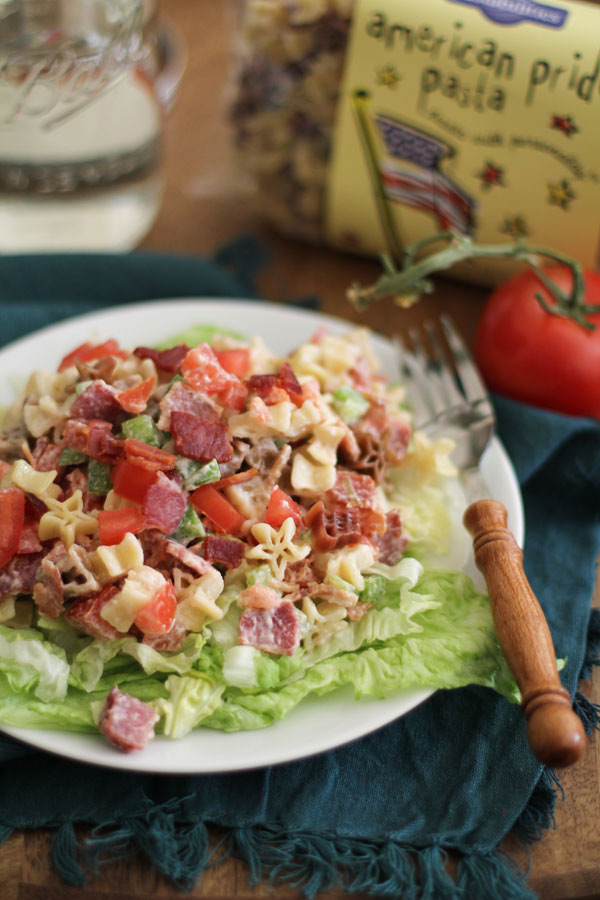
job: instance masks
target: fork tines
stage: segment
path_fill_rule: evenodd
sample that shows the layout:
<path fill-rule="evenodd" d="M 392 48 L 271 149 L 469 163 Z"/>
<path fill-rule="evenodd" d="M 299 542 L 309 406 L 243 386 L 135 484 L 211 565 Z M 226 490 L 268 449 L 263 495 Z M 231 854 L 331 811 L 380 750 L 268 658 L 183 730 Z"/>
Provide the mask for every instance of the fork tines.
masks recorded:
<path fill-rule="evenodd" d="M 491 409 L 488 393 L 463 341 L 447 316 L 443 315 L 437 322 L 430 320 L 423 323 L 421 332 L 415 328 L 409 329 L 409 343 L 398 340 L 400 360 L 403 378 L 409 393 L 417 425 L 421 426 L 450 412 L 471 409 L 476 406 L 483 412 L 483 407 Z"/>

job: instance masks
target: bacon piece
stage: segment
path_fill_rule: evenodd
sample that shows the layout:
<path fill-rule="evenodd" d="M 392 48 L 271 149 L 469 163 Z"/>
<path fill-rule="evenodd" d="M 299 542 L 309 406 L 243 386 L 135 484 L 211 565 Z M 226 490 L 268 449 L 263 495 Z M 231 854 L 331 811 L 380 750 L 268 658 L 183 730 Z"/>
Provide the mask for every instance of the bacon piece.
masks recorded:
<path fill-rule="evenodd" d="M 161 414 L 157 423 L 158 428 L 165 430 L 170 430 L 171 412 L 176 411 L 190 413 L 201 419 L 212 421 L 219 420 L 220 414 L 211 401 L 199 391 L 182 381 L 176 381 L 159 403 Z"/>
<path fill-rule="evenodd" d="M 58 618 L 64 606 L 64 587 L 60 570 L 56 563 L 67 555 L 67 550 L 62 542 L 58 541 L 46 556 L 42 559 L 40 567 L 36 575 L 37 580 L 33 590 L 33 598 L 40 612 L 48 618 Z"/>
<path fill-rule="evenodd" d="M 36 574 L 42 557 L 41 553 L 18 556 L 16 554 L 0 571 L 0 600 L 21 594 L 31 594 L 36 581 Z"/>
<path fill-rule="evenodd" d="M 245 381 L 250 392 L 257 393 L 264 401 L 269 396 L 273 388 L 277 387 L 278 379 L 277 374 L 274 373 L 270 374 L 259 374 L 253 375 Z"/>
<path fill-rule="evenodd" d="M 338 468 L 336 475 L 336 480 L 332 488 L 325 493 L 325 503 L 328 508 L 348 507 L 365 509 L 369 508 L 373 509 L 377 507 L 376 484 L 370 476 L 361 474 L 351 470 Z"/>
<path fill-rule="evenodd" d="M 152 568 L 159 570 L 168 570 L 172 563 L 172 558 L 167 553 L 167 547 L 168 539 L 163 533 L 156 529 L 147 528 L 140 532 L 137 537 L 142 547 L 144 554 L 144 564 Z"/>
<path fill-rule="evenodd" d="M 362 355 L 356 362 L 354 367 L 351 369 L 349 373 L 352 378 L 354 383 L 354 387 L 360 391 L 367 391 L 371 389 L 373 381 L 373 375 L 367 359 Z"/>
<path fill-rule="evenodd" d="M 161 448 L 155 447 L 133 438 L 127 438 L 124 443 L 124 449 L 127 460 L 136 465 L 149 471 L 168 471 L 174 468 L 177 461 L 177 456 Z"/>
<path fill-rule="evenodd" d="M 32 495 L 25 495 L 25 507 L 24 526 L 16 553 L 22 555 L 41 552 L 43 548 L 38 535 L 39 520 L 46 509 L 45 505 L 37 498 Z"/>
<path fill-rule="evenodd" d="M 248 469 L 234 473 L 221 479 L 213 484 L 213 488 L 220 490 L 244 482 L 253 478 L 258 474 L 257 469 L 252 467 Z"/>
<path fill-rule="evenodd" d="M 179 370 L 181 363 L 188 353 L 190 348 L 186 344 L 181 344 L 164 350 L 160 350 L 143 346 L 137 347 L 133 352 L 135 356 L 141 359 L 151 359 L 155 364 L 159 368 L 166 372 L 175 373 Z"/>
<path fill-rule="evenodd" d="M 411 428 L 409 423 L 401 420 L 390 419 L 389 426 L 389 434 L 387 440 L 386 455 L 389 462 L 393 464 L 398 464 L 405 457 L 411 437 Z"/>
<path fill-rule="evenodd" d="M 79 450 L 97 461 L 113 464 L 122 453 L 123 442 L 112 433 L 112 426 L 110 422 L 98 419 L 83 420 L 79 419 L 69 419 L 66 423 L 62 438 L 62 445 L 75 450 Z"/>
<path fill-rule="evenodd" d="M 347 469 L 341 469 L 337 471 L 335 484 L 324 496 L 325 515 L 324 520 L 325 531 L 331 536 L 357 522 L 354 513 L 358 512 L 361 534 L 368 537 L 374 534 L 382 534 L 385 529 L 385 514 L 379 509 L 375 482 L 370 476 Z M 353 515 L 345 523 L 343 518 L 339 518 L 337 524 L 330 514 L 335 513 L 345 515 L 347 511 L 352 511 Z M 345 546 L 338 542 L 336 546 Z M 346 543 L 355 542 L 351 540 Z"/>
<path fill-rule="evenodd" d="M 38 525 L 39 519 L 28 521 L 26 519 L 16 553 L 18 555 L 25 555 L 40 552 L 43 548 L 38 536 Z"/>
<path fill-rule="evenodd" d="M 305 401 L 302 388 L 288 362 L 284 362 L 276 374 L 260 374 L 251 376 L 246 382 L 248 390 L 255 393 L 264 400 L 267 405 L 272 405 L 283 400 L 290 400 L 299 406 Z"/>
<path fill-rule="evenodd" d="M 378 550 L 378 560 L 387 565 L 395 565 L 401 557 L 408 543 L 408 537 L 404 529 L 400 511 L 397 509 L 391 509 L 386 515 L 386 529 L 383 534 L 374 536 L 373 542 Z"/>
<path fill-rule="evenodd" d="M 304 398 L 302 388 L 292 369 L 290 364 L 286 361 L 281 366 L 278 373 L 278 380 L 279 384 L 286 392 L 293 403 L 298 406 L 302 405 Z"/>
<path fill-rule="evenodd" d="M 45 472 L 55 470 L 60 471 L 59 459 L 63 449 L 61 446 L 50 442 L 46 436 L 38 438 L 32 452 L 36 470 L 41 472 Z"/>
<path fill-rule="evenodd" d="M 174 410 L 171 414 L 171 430 L 178 453 L 191 459 L 209 462 L 214 458 L 218 463 L 230 460 L 233 454 L 233 450 L 229 437 L 229 430 L 226 423 L 218 421 L 209 421 L 201 419 L 190 413 Z"/>
<path fill-rule="evenodd" d="M 239 642 L 243 645 L 249 645 L 268 653 L 277 654 L 292 655 L 298 647 L 300 642 L 300 624 L 297 610 L 291 602 L 284 600 L 274 609 L 261 609 L 249 607 L 242 612 L 239 622 Z"/>
<path fill-rule="evenodd" d="M 156 635 L 151 635 L 147 634 L 143 636 L 141 643 L 149 645 L 160 652 L 174 652 L 179 650 L 186 636 L 187 632 L 185 627 L 179 623 L 174 622 L 170 630 L 164 634 Z"/>
<path fill-rule="evenodd" d="M 124 752 L 129 752 L 133 750 L 142 750 L 154 736 L 154 726 L 160 717 L 150 705 L 119 690 L 118 686 L 114 686 L 109 693 L 99 724 L 99 729 L 116 748 Z"/>
<path fill-rule="evenodd" d="M 187 498 L 176 481 L 168 478 L 163 472 L 159 471 L 155 482 L 147 489 L 142 506 L 142 512 L 146 519 L 147 526 L 157 528 L 167 534 L 173 533 L 181 521 L 186 508 Z"/>
<path fill-rule="evenodd" d="M 237 568 L 241 563 L 243 559 L 245 550 L 245 543 L 236 539 L 218 536 L 208 535 L 204 540 L 202 546 L 204 559 L 211 563 L 216 563 L 224 566 L 228 569 Z"/>
<path fill-rule="evenodd" d="M 81 631 L 95 638 L 108 640 L 121 637 L 120 633 L 100 615 L 102 607 L 120 590 L 117 586 L 112 584 L 105 586 L 102 590 L 87 597 L 77 600 L 70 604 L 65 613 L 64 618 Z"/>
<path fill-rule="evenodd" d="M 281 595 L 274 589 L 266 585 L 257 583 L 241 591 L 238 599 L 245 608 L 251 607 L 253 608 L 266 610 L 278 608 L 283 601 Z"/>
<path fill-rule="evenodd" d="M 311 529 L 313 537 L 313 548 L 318 552 L 329 552 L 347 545 L 359 543 L 362 538 L 360 509 L 349 507 L 331 510 L 326 510 L 322 501 L 318 501 L 309 509 L 304 518 L 306 525 Z"/>
<path fill-rule="evenodd" d="M 116 397 L 115 390 L 99 378 L 91 383 L 76 399 L 71 408 L 70 414 L 73 418 L 86 419 L 99 419 L 108 421 L 113 423 L 123 417 L 123 410 Z"/>
<path fill-rule="evenodd" d="M 305 559 L 287 564 L 284 576 L 284 581 L 289 584 L 301 586 L 305 586 L 318 581 L 318 579 L 312 563 L 306 558 Z"/>
<path fill-rule="evenodd" d="M 165 550 L 171 557 L 191 570 L 196 574 L 201 576 L 210 571 L 211 567 L 210 563 L 206 559 L 195 552 L 192 548 L 188 548 L 175 541 L 166 539 Z"/>

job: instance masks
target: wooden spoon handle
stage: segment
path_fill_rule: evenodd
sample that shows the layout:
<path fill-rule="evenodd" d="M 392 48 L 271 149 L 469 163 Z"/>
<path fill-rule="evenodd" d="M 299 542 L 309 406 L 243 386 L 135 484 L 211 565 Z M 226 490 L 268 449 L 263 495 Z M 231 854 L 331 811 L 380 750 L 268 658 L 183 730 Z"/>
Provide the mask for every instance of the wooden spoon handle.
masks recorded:
<path fill-rule="evenodd" d="M 476 565 L 485 576 L 498 640 L 522 695 L 522 711 L 528 723 L 528 742 L 537 759 L 551 767 L 564 767 L 574 763 L 583 756 L 586 740 L 582 724 L 573 709 L 569 694 L 560 684 L 552 639 L 545 617 L 523 570 L 522 553 L 507 525 L 507 512 L 502 504 L 493 500 L 482 500 L 471 504 L 464 513 L 464 524 L 473 537 L 473 546 Z"/>

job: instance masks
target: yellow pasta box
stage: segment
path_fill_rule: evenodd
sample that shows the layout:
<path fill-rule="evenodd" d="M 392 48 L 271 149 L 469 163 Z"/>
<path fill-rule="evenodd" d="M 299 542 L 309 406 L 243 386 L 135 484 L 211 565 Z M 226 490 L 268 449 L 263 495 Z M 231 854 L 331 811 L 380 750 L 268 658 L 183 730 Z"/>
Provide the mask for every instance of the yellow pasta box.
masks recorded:
<path fill-rule="evenodd" d="M 532 245 L 562 251 L 592 268 L 598 265 L 600 206 L 600 9 L 588 3 L 518 0 L 358 0 L 354 3 L 327 176 L 324 226 L 330 243 L 368 255 L 386 250 L 398 258 L 404 246 L 447 229 L 472 236 L 479 244 L 524 239 Z M 462 275 L 490 284 L 507 274 L 505 264 L 478 262 L 460 271 Z"/>

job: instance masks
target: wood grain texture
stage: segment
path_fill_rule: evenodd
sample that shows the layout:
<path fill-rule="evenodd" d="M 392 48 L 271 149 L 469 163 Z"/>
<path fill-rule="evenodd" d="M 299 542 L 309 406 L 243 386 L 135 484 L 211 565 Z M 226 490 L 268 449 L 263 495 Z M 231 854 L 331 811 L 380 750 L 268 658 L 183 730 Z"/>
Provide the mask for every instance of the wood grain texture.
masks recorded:
<path fill-rule="evenodd" d="M 523 570 L 523 554 L 507 525 L 507 511 L 501 503 L 490 499 L 473 502 L 465 511 L 464 524 L 472 535 L 475 563 L 484 575 L 490 599 L 492 614 L 498 640 L 522 695 L 522 711 L 528 723 L 528 742 L 537 759 L 552 768 L 569 766 L 580 760 L 585 750 L 586 740 L 582 724 L 572 707 L 570 696 L 561 684 L 557 670 L 555 649 L 546 619 Z"/>
<path fill-rule="evenodd" d="M 470 345 L 485 294 L 476 287 L 438 279 L 436 292 L 411 309 L 403 310 L 381 303 L 363 317 L 348 306 L 344 293 L 351 282 L 370 283 L 380 274 L 378 262 L 342 255 L 326 248 L 300 245 L 276 234 L 260 220 L 260 212 L 236 195 L 229 149 L 229 133 L 224 114 L 224 98 L 231 56 L 228 3 L 223 0 L 161 0 L 160 7 L 180 29 L 189 47 L 189 62 L 178 102 L 166 125 L 166 192 L 160 216 L 143 244 L 143 249 L 211 256 L 224 242 L 245 232 L 258 235 L 270 250 L 273 258 L 260 276 L 258 288 L 263 297 L 277 302 L 315 294 L 321 298 L 325 312 L 367 325 L 386 334 L 408 332 L 408 328 L 442 312 L 449 313 Z M 108 864 L 83 887 L 65 887 L 52 869 L 50 859 L 51 830 L 15 834 L 0 847 L 0 900 L 175 900 L 184 896 L 206 900 L 297 900 L 300 891 L 283 887 L 271 892 L 266 884 L 249 887 L 247 868 L 234 858 L 205 873 L 199 885 L 185 896 L 154 871 L 148 862 L 136 857 Z M 530 866 L 528 884 L 544 900 L 600 900 L 600 742 L 596 733 L 589 738 L 584 759 L 560 774 L 566 800 L 557 802 L 555 827 L 527 852 L 511 835 L 502 847 L 516 859 L 523 870 Z M 600 672 L 581 688 L 592 701 L 600 703 Z M 347 896 L 335 891 L 321 894 L 317 900 L 347 900 Z"/>

